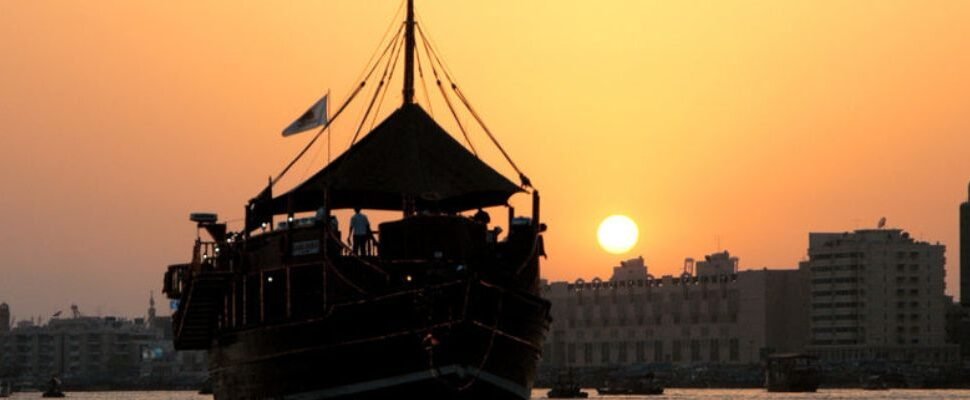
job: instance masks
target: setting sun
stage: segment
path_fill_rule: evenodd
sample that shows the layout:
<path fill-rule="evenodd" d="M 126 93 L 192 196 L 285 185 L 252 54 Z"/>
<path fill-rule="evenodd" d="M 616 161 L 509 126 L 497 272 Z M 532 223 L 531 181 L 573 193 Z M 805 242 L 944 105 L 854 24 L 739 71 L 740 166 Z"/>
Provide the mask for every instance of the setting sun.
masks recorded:
<path fill-rule="evenodd" d="M 612 254 L 620 254 L 629 251 L 636 243 L 638 239 L 638 229 L 636 223 L 628 217 L 623 215 L 612 215 L 603 220 L 599 226 L 597 234 L 599 243 L 603 249 Z"/>

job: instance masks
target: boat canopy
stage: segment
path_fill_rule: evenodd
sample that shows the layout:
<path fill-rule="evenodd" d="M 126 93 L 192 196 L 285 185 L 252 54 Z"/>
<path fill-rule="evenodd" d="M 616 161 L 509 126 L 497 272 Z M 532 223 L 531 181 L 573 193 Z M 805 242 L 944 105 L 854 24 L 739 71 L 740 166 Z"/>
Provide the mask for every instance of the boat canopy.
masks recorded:
<path fill-rule="evenodd" d="M 323 169 L 288 192 L 272 199 L 272 209 L 275 214 L 303 212 L 316 210 L 324 204 L 325 192 L 331 209 L 354 208 L 389 210 L 404 210 L 405 199 L 412 199 L 418 209 L 427 208 L 443 211 L 460 211 L 507 204 L 508 198 L 522 189 L 475 156 L 459 143 L 429 116 L 419 105 L 412 103 L 404 105 L 389 116 L 367 135 Z"/>

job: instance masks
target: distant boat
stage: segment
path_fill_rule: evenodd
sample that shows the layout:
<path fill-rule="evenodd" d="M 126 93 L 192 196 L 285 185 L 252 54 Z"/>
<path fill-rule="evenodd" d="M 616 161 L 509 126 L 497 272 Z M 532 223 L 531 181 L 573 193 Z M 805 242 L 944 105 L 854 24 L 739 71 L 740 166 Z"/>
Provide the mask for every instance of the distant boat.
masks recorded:
<path fill-rule="evenodd" d="M 212 395 L 213 391 L 211 379 L 207 378 L 201 385 L 198 391 L 198 394 L 203 395 Z"/>
<path fill-rule="evenodd" d="M 769 356 L 767 365 L 765 386 L 767 391 L 772 392 L 816 392 L 819 385 L 818 370 L 816 364 L 817 357 L 811 355 L 798 353 L 788 353 Z"/>
<path fill-rule="evenodd" d="M 885 378 L 881 375 L 869 375 L 863 383 L 863 390 L 889 390 L 889 385 Z"/>
<path fill-rule="evenodd" d="M 653 373 L 649 373 L 641 377 L 626 377 L 605 382 L 603 386 L 596 389 L 599 395 L 660 395 L 664 393 L 664 388 L 657 382 Z"/>
<path fill-rule="evenodd" d="M 547 394 L 547 398 L 553 399 L 554 398 L 559 399 L 588 398 L 588 393 L 582 391 L 579 385 L 574 378 L 571 370 L 567 373 L 560 373 L 557 380 Z"/>
<path fill-rule="evenodd" d="M 62 398 L 66 396 L 61 390 L 61 380 L 55 376 L 50 379 L 47 390 L 42 393 L 42 398 Z"/>

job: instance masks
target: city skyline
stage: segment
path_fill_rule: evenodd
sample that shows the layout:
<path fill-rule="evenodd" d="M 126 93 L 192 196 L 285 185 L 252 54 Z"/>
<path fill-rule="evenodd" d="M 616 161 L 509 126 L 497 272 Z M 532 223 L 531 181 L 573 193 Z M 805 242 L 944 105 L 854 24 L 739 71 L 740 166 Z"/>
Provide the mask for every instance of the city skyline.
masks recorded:
<path fill-rule="evenodd" d="M 740 254 L 731 253 L 731 249 L 719 249 L 715 252 L 709 252 L 705 254 L 693 254 L 683 257 L 691 260 L 692 266 L 695 259 L 704 264 L 703 257 L 718 255 L 732 256 L 736 263 L 737 271 L 758 271 L 771 269 L 777 271 L 795 271 L 799 269 L 801 264 L 807 262 L 807 257 L 795 262 L 794 266 L 786 265 L 756 265 L 742 264 L 736 261 L 743 258 Z M 657 267 L 645 263 L 643 255 L 638 255 L 637 257 L 621 259 L 611 265 L 606 265 L 598 269 L 591 276 L 577 276 L 572 278 L 552 279 L 543 277 L 548 283 L 563 282 L 569 283 L 579 280 L 589 282 L 597 278 L 606 281 L 611 280 L 610 275 L 616 274 L 617 264 L 622 266 L 629 262 L 641 262 L 644 267 L 652 270 Z M 852 234 L 860 231 L 883 230 L 888 232 L 901 231 L 908 237 L 910 233 L 900 228 L 875 226 L 875 227 L 836 232 L 806 232 L 806 239 L 814 235 L 827 235 Z M 11 327 L 15 327 L 17 322 L 24 321 L 34 322 L 34 316 L 38 317 L 37 324 L 45 323 L 50 319 L 54 319 L 58 317 L 40 314 L 32 315 L 28 314 L 26 318 L 17 318 L 17 313 L 9 313 L 12 318 Z M 138 318 L 143 314 L 103 313 L 99 306 L 94 314 L 88 314 L 84 316 L 115 316 L 127 318 Z M 656 275 L 657 279 L 670 276 L 676 278 L 680 276 L 684 264 L 680 263 L 675 270 L 662 269 L 662 273 Z M 952 296 L 954 303 L 959 303 L 960 298 L 951 293 L 951 287 L 945 286 L 945 295 Z M 154 293 L 150 291 L 149 296 L 152 310 L 155 311 Z M 937 242 L 927 242 L 915 237 L 916 243 L 935 244 Z M 56 313 L 60 314 L 71 307 L 58 308 Z M 163 300 L 161 309 L 167 311 Z M 0 303 L 6 304 L 0 298 Z M 71 304 L 72 308 L 78 304 Z M 168 311 L 161 314 L 168 315 Z M 147 312 L 144 316 L 148 316 Z"/>
<path fill-rule="evenodd" d="M 441 0 L 419 0 L 419 18 L 476 108 L 543 195 L 546 251 L 542 276 L 555 281 L 602 275 L 618 261 L 642 254 L 658 275 L 678 273 L 683 258 L 729 248 L 748 266 L 795 266 L 807 253 L 807 233 L 874 227 L 881 216 L 921 240 L 946 244 L 947 294 L 958 296 L 958 206 L 967 199 L 970 91 L 969 5 L 962 2 L 846 4 L 786 3 L 651 4 L 617 1 L 594 4 L 498 1 L 458 7 Z M 158 295 L 165 265 L 187 261 L 195 232 L 189 212 L 214 211 L 238 230 L 244 204 L 309 140 L 304 136 L 281 138 L 278 132 L 330 88 L 335 102 L 343 101 L 395 11 L 395 1 L 379 6 L 346 0 L 317 4 L 147 4 L 116 1 L 72 5 L 45 1 L 0 3 L 0 36 L 27 39 L 1 41 L 0 118 L 4 123 L 0 169 L 6 188 L 1 200 L 0 297 L 17 316 L 47 316 L 76 302 L 88 314 L 138 315 L 150 290 Z M 610 255 L 596 245 L 596 224 L 613 213 L 627 215 L 640 226 L 640 241 L 628 254 Z M 361 110 L 352 109 L 346 122 L 333 130 L 333 155 L 345 149 Z M 328 154 L 323 145 L 294 169 L 294 182 L 323 166 Z M 499 154 L 485 151 L 481 158 L 513 177 Z M 385 115 L 401 98 L 395 88 L 381 112 Z M 527 210 L 527 196 L 516 196 L 512 205 Z M 444 104 L 426 107 L 440 117 L 447 114 Z M 476 144 L 488 139 L 472 132 Z"/>

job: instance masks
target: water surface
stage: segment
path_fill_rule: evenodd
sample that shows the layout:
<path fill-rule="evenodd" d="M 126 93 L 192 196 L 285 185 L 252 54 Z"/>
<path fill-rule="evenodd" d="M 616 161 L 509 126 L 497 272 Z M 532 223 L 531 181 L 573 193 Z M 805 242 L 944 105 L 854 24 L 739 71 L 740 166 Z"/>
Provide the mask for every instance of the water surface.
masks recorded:
<path fill-rule="evenodd" d="M 823 400 L 854 399 L 904 399 L 927 400 L 970 400 L 970 390 L 915 390 L 903 389 L 883 391 L 868 391 L 856 389 L 823 389 L 815 393 L 768 393 L 760 389 L 667 389 L 664 395 L 656 396 L 597 396 L 594 389 L 583 389 L 594 399 L 648 400 L 659 399 L 724 399 L 728 400 L 741 399 L 800 399 Z M 212 395 L 200 395 L 190 391 L 154 392 L 69 392 L 66 399 L 107 400 L 212 400 Z M 16 393 L 10 399 L 40 399 L 40 392 Z M 533 393 L 533 399 L 545 399 L 546 389 L 535 389 Z"/>

